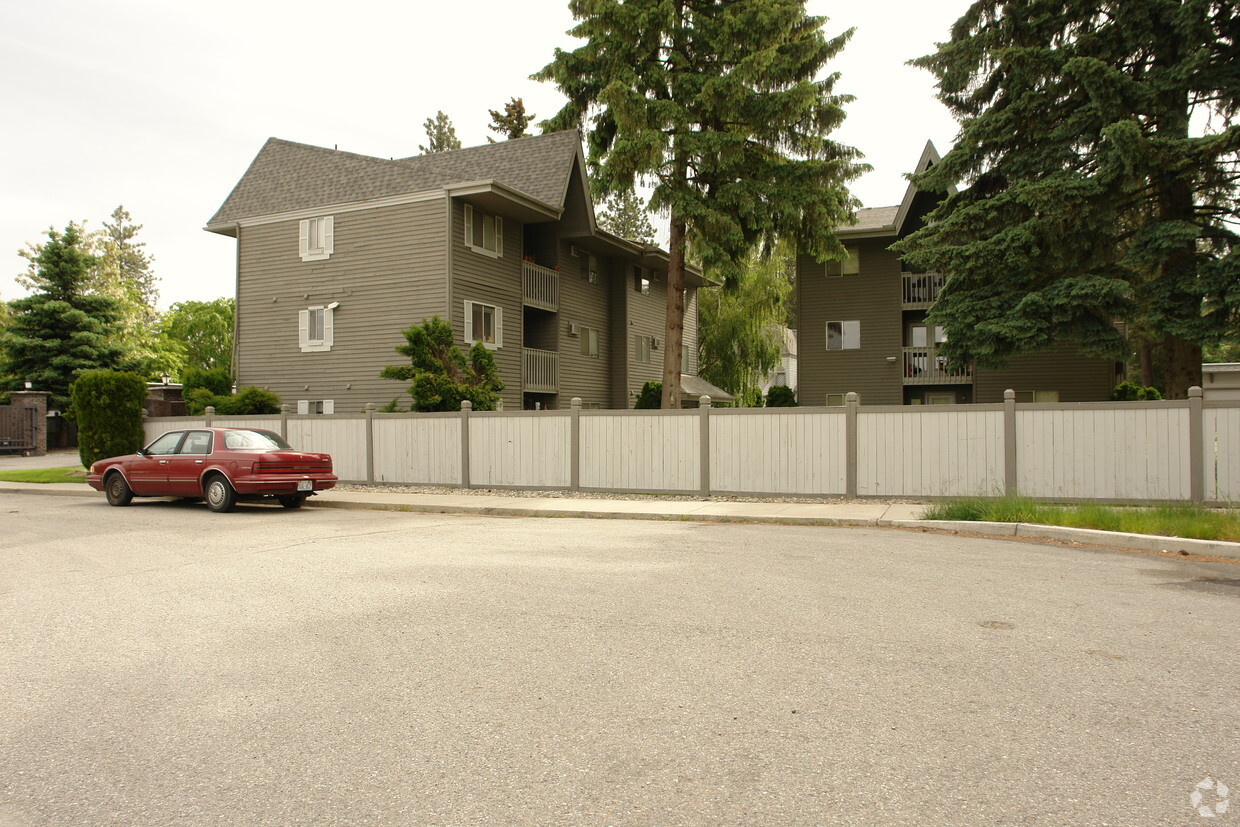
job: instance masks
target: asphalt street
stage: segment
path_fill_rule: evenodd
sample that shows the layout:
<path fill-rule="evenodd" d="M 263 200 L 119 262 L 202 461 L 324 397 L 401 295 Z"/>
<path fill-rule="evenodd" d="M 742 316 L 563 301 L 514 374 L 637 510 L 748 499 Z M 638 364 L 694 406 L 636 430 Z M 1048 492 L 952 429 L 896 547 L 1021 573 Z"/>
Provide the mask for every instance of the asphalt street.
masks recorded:
<path fill-rule="evenodd" d="M 1198 806 L 1219 807 L 1222 781 L 1237 806 L 1209 824 L 1240 818 L 1240 566 L 1189 562 L 1149 555 L 878 529 L 637 521 L 476 517 L 242 506 L 232 515 L 160 500 L 117 510 L 98 500 L 5 493 L 0 508 L 0 825 L 190 824 L 1201 824 L 1189 795 L 1204 791 Z"/>

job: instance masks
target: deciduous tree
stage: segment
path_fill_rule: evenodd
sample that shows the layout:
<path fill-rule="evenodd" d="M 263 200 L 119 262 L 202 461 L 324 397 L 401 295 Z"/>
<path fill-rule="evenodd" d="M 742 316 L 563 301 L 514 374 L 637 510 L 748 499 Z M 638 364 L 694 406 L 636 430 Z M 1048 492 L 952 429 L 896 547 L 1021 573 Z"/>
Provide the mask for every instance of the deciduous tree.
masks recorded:
<path fill-rule="evenodd" d="M 999 366 L 1009 357 L 1073 338 L 1094 354 L 1122 359 L 1127 346 L 1113 322 L 1125 318 L 1158 344 L 1167 396 L 1183 399 L 1189 386 L 1201 382 L 1202 347 L 1240 329 L 1240 261 L 1236 254 L 1238 127 L 1231 122 L 1240 102 L 1237 7 L 1228 0 L 979 0 L 955 23 L 950 37 L 935 53 L 913 61 L 938 77 L 939 97 L 962 123 L 956 147 L 916 180 L 925 189 L 943 193 L 960 181 L 966 188 L 947 197 L 929 217 L 928 224 L 897 247 L 912 264 L 949 276 L 930 319 L 947 327 L 950 337 L 941 350 L 952 361 Z"/>
<path fill-rule="evenodd" d="M 831 229 L 850 220 L 855 204 L 845 185 L 863 170 L 857 151 L 826 138 L 844 117 L 843 107 L 851 98 L 835 93 L 836 74 L 823 74 L 828 61 L 843 48 L 852 31 L 828 39 L 823 33 L 824 18 L 807 15 L 803 0 L 573 0 L 569 6 L 578 24 L 569 33 L 587 42 L 569 53 L 560 49 L 535 78 L 554 82 L 569 102 L 544 128 L 562 129 L 589 123 L 590 173 L 601 195 L 632 188 L 638 176 L 653 183 L 652 207 L 669 215 L 669 259 L 663 379 L 663 407 L 678 407 L 683 336 L 685 243 L 691 240 L 707 271 L 734 282 L 745 254 L 782 236 L 797 237 L 804 250 L 822 259 L 844 255 Z"/>
<path fill-rule="evenodd" d="M 424 154 L 429 154 L 453 150 L 461 148 L 461 143 L 456 136 L 455 129 L 449 117 L 442 111 L 438 111 L 434 118 L 428 118 L 423 124 L 428 140 L 427 146 L 419 145 L 419 150 Z"/>
<path fill-rule="evenodd" d="M 221 369 L 231 377 L 234 315 L 234 299 L 220 298 L 210 301 L 186 301 L 173 304 L 162 318 L 161 336 L 169 345 L 177 348 L 183 369 L 195 369 L 202 370 Z"/>

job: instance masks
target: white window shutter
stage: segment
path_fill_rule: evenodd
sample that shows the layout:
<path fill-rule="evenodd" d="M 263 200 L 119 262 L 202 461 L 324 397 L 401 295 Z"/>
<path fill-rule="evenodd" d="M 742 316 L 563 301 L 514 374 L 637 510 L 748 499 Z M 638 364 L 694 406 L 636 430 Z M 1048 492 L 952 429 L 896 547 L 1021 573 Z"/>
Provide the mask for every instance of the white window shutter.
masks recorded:
<path fill-rule="evenodd" d="M 323 313 L 323 345 L 325 350 L 330 350 L 334 341 L 334 308 L 324 308 Z"/>
<path fill-rule="evenodd" d="M 328 415 L 334 414 L 334 400 L 323 400 L 323 414 Z"/>
<path fill-rule="evenodd" d="M 303 351 L 309 346 L 309 310 L 301 310 L 298 315 L 299 339 L 299 346 Z"/>
<path fill-rule="evenodd" d="M 472 345 L 474 341 L 473 322 L 473 302 L 464 301 L 464 338 L 467 345 Z"/>
<path fill-rule="evenodd" d="M 308 415 L 309 411 L 309 400 L 298 400 L 297 405 L 297 413 L 300 415 Z"/>
<path fill-rule="evenodd" d="M 472 246 L 474 242 L 473 219 L 473 209 L 471 205 L 466 204 L 464 207 L 464 240 L 466 245 Z"/>
<path fill-rule="evenodd" d="M 309 253 L 309 219 L 299 221 L 299 256 L 305 258 Z"/>
<path fill-rule="evenodd" d="M 496 248 L 495 252 L 501 257 L 503 256 L 504 245 L 503 238 L 503 219 L 499 216 L 495 216 L 494 220 L 495 224 L 495 228 Z"/>
<path fill-rule="evenodd" d="M 502 331 L 503 327 L 502 320 L 502 308 L 496 307 L 494 308 L 495 345 L 497 349 L 503 346 L 502 337 Z"/>
<path fill-rule="evenodd" d="M 330 256 L 334 251 L 334 217 L 329 216 L 323 219 L 323 232 L 322 237 L 323 253 Z"/>

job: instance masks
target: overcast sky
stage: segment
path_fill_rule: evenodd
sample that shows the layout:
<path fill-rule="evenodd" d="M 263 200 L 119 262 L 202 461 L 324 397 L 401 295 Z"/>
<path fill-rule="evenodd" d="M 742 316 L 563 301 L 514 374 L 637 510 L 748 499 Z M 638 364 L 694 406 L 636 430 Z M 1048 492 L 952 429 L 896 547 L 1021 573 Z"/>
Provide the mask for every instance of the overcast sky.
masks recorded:
<path fill-rule="evenodd" d="M 551 59 L 554 47 L 573 48 L 567 0 L 473 0 L 469 3 L 356 0 L 350 3 L 216 0 L 206 5 L 158 0 L 11 0 L 0 5 L 0 103 L 5 114 L 0 150 L 0 300 L 24 293 L 12 278 L 26 268 L 16 251 L 54 227 L 85 218 L 94 229 L 121 203 L 139 224 L 160 281 L 161 307 L 187 299 L 206 300 L 234 294 L 235 241 L 202 230 L 269 136 L 382 157 L 412 156 L 426 137 L 421 123 L 440 109 L 450 116 L 465 147 L 486 142 L 489 111 L 518 95 L 539 118 L 553 114 L 563 101 L 553 87 L 527 78 Z M 969 4 L 967 0 L 899 0 L 867 3 L 809 0 L 810 13 L 826 16 L 828 36 L 855 26 L 856 35 L 832 68 L 842 74 L 838 89 L 857 97 L 835 139 L 859 147 L 875 170 L 855 183 L 854 190 L 867 207 L 897 204 L 926 139 L 946 150 L 957 127 L 935 98 L 930 75 L 903 63 L 928 52 Z"/>

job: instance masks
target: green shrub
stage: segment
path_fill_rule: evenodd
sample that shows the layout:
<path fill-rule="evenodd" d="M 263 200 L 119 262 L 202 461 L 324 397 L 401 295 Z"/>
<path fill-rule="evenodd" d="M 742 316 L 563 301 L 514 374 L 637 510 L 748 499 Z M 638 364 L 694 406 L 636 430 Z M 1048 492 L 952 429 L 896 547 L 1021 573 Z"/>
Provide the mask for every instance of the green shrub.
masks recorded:
<path fill-rule="evenodd" d="M 662 386 L 662 382 L 648 381 L 643 385 L 635 404 L 635 409 L 661 409 Z"/>
<path fill-rule="evenodd" d="M 1126 381 L 1117 385 L 1113 390 L 1111 396 L 1112 401 L 1138 401 L 1161 400 L 1162 396 L 1156 387 L 1143 386 L 1131 381 Z"/>
<path fill-rule="evenodd" d="M 189 368 L 184 371 L 182 378 L 182 393 L 184 398 L 188 399 L 193 391 L 200 389 L 205 389 L 215 396 L 227 396 L 231 394 L 232 380 L 228 370 L 224 368 L 217 368 L 206 370 L 195 368 Z"/>
<path fill-rule="evenodd" d="M 785 385 L 774 385 L 768 391 L 766 399 L 766 407 L 797 407 L 797 402 L 794 393 L 790 387 Z"/>
<path fill-rule="evenodd" d="M 279 396 L 255 386 L 246 386 L 239 389 L 237 394 L 216 395 L 204 387 L 198 387 L 185 394 L 186 410 L 189 415 L 199 416 L 204 414 L 207 406 L 213 407 L 216 415 L 229 416 L 276 414 L 281 412 Z"/>
<path fill-rule="evenodd" d="M 83 372 L 70 387 L 70 396 L 78 428 L 79 456 L 84 468 L 101 459 L 132 453 L 139 449 L 143 444 L 142 406 L 147 394 L 146 384 L 142 377 L 132 373 L 103 370 Z"/>

